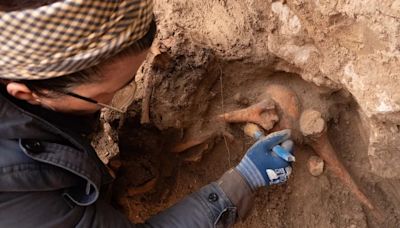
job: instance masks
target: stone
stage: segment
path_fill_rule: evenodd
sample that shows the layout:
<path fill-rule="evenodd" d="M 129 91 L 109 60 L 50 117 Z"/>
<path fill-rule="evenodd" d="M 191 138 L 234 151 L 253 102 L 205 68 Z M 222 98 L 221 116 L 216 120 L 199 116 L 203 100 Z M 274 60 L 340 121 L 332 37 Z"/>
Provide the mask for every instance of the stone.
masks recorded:
<path fill-rule="evenodd" d="M 307 167 L 308 165 L 308 169 L 311 175 L 316 177 L 321 175 L 323 173 L 324 169 L 324 161 L 318 156 L 311 156 L 308 160 Z"/>

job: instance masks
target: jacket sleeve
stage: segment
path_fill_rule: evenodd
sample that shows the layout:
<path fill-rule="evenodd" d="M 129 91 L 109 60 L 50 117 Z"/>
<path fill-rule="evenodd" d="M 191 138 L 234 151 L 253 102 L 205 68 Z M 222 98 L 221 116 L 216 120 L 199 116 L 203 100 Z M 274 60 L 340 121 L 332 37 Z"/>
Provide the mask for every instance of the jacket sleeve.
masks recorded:
<path fill-rule="evenodd" d="M 170 208 L 152 217 L 143 224 L 131 224 L 126 217 L 117 211 L 108 204 L 100 200 L 93 205 L 87 207 L 77 227 L 121 227 L 146 228 L 171 227 L 176 228 L 199 227 L 203 228 L 210 227 L 229 227 L 235 223 L 236 217 L 236 209 L 217 183 L 211 183 L 198 191 L 185 198 Z"/>
<path fill-rule="evenodd" d="M 217 183 L 212 183 L 187 197 L 170 208 L 151 218 L 146 222 L 153 227 L 225 227 L 229 227 L 235 223 L 236 219 L 237 209 Z"/>
<path fill-rule="evenodd" d="M 236 170 L 232 169 L 227 172 L 217 181 L 205 186 L 198 191 L 190 195 L 170 208 L 151 218 L 144 224 L 152 227 L 230 227 L 240 219 L 245 219 L 253 206 L 254 194 L 246 182 Z"/>
<path fill-rule="evenodd" d="M 100 199 L 90 206 L 76 206 L 61 196 L 63 191 L 0 193 L 0 227 L 94 227 L 134 227 L 138 228 L 155 227 L 172 227 L 176 228 L 185 227 L 230 227 L 237 221 L 238 217 L 242 217 L 247 214 L 251 204 L 252 194 L 247 185 L 236 171 L 231 170 L 223 175 L 221 179 L 217 181 L 205 186 L 198 191 L 188 196 L 170 208 L 152 217 L 145 224 L 133 224 L 122 214 Z"/>
<path fill-rule="evenodd" d="M 85 213 L 83 220 L 90 221 L 90 224 L 84 222 L 91 227 L 103 227 L 106 223 L 113 227 L 172 227 L 176 228 L 197 227 L 231 227 L 239 218 L 244 219 L 252 207 L 254 195 L 251 191 L 247 184 L 237 171 L 233 169 L 224 174 L 219 180 L 203 187 L 198 191 L 188 196 L 170 208 L 152 217 L 143 224 L 131 224 L 117 212 L 108 205 L 101 202 L 97 202 L 95 207 Z"/>

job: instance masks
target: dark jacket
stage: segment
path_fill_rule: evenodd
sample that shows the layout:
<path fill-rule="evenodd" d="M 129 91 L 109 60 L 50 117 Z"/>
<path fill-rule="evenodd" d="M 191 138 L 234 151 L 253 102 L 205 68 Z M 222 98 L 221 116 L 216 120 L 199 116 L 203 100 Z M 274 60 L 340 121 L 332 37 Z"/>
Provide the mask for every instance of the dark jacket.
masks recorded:
<path fill-rule="evenodd" d="M 12 98 L 1 87 L 0 96 L 0 227 L 175 227 L 226 227 L 232 225 L 239 216 L 244 217 L 251 205 L 252 193 L 239 174 L 232 170 L 228 172 L 219 180 L 204 187 L 181 201 L 174 206 L 151 218 L 144 224 L 132 224 L 125 217 L 102 200 L 99 196 L 102 185 L 110 183 L 112 179 L 92 148 L 82 135 L 88 133 L 81 130 L 91 130 L 89 119 L 68 116 L 43 109 Z"/>

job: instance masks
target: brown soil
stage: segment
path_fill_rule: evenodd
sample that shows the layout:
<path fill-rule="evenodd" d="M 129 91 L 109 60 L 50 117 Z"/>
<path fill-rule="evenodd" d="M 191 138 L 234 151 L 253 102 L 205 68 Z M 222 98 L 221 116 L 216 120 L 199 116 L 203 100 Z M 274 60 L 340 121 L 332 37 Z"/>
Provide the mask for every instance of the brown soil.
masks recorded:
<path fill-rule="evenodd" d="M 252 213 L 248 219 L 236 227 L 309 227 L 313 228 L 328 227 L 362 228 L 367 227 L 400 227 L 400 157 L 398 153 L 400 147 L 399 62 L 399 1 L 386 0 L 324 1 L 273 0 L 212 1 L 155 0 L 155 13 L 159 30 L 152 55 L 137 75 L 138 94 L 127 115 L 103 112 L 103 130 L 94 140 L 94 145 L 102 160 L 116 170 L 117 180 L 114 187 L 114 202 L 132 221 L 139 222 L 172 205 L 190 193 L 219 178 L 224 172 L 238 163 L 253 141 L 243 133 L 243 124 L 224 124 L 215 118 L 222 113 L 248 107 L 261 101 L 269 85 L 276 84 L 286 86 L 295 91 L 299 98 L 302 110 L 313 109 L 321 113 L 328 126 L 328 136 L 340 159 L 369 198 L 387 218 L 380 224 L 367 208 L 363 207 L 342 183 L 327 169 L 318 177 L 311 176 L 307 167 L 308 158 L 316 154 L 304 144 L 296 134 L 294 174 L 286 184 L 260 190 Z M 142 110 L 150 113 L 149 124 L 139 124 L 147 121 L 147 115 L 141 115 Z M 282 125 L 291 124 L 290 118 L 282 123 L 282 112 L 278 111 Z M 188 145 L 197 145 L 187 150 Z"/>
<path fill-rule="evenodd" d="M 272 72 L 267 68 L 237 63 L 216 64 L 210 63 L 210 75 L 202 78 L 187 76 L 164 80 L 156 85 L 157 91 L 153 93 L 151 118 L 154 124 L 144 126 L 140 124 L 140 116 L 132 114 L 125 117 L 124 123 L 119 132 L 120 159 L 122 163 L 115 186 L 115 201 L 118 206 L 133 222 L 141 222 L 160 211 L 172 205 L 190 193 L 219 178 L 224 172 L 238 163 L 253 141 L 243 133 L 243 124 L 231 124 L 226 126 L 215 121 L 215 116 L 224 112 L 239 109 L 257 103 L 268 85 L 279 84 L 293 89 L 298 95 L 304 110 L 310 108 L 320 111 L 328 122 L 328 133 L 335 149 L 355 180 L 362 186 L 369 197 L 385 214 L 387 219 L 383 224 L 379 224 L 367 209 L 363 207 L 340 181 L 325 170 L 321 176 L 315 178 L 307 171 L 307 159 L 314 154 L 311 148 L 301 145 L 296 145 L 296 160 L 292 177 L 287 184 L 260 190 L 251 216 L 236 227 L 396 227 L 400 222 L 400 213 L 398 205 L 392 199 L 396 192 L 386 193 L 382 190 L 384 186 L 397 186 L 396 181 L 384 180 L 370 174 L 367 153 L 366 137 L 361 126 L 360 118 L 357 114 L 357 105 L 345 91 L 333 91 L 305 82 L 297 75 L 280 72 Z M 224 132 L 233 136 L 234 140 L 220 134 L 215 134 L 203 143 L 181 153 L 172 153 L 171 148 L 178 143 L 211 132 Z M 178 93 L 182 85 L 195 86 L 192 93 Z M 178 86 L 174 94 L 165 87 Z M 134 104 L 131 109 L 139 111 L 138 104 Z M 190 98 L 178 97 L 191 94 Z M 173 109 L 179 105 L 181 109 Z M 175 111 L 184 115 L 176 115 Z"/>

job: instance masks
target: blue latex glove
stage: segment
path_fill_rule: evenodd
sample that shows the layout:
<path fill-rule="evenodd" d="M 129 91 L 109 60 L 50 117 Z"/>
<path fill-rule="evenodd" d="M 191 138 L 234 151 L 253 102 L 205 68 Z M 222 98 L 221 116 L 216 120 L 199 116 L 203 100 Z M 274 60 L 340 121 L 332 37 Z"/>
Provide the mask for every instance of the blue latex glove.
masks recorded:
<path fill-rule="evenodd" d="M 290 130 L 284 130 L 282 131 L 274 132 L 256 142 L 247 152 L 239 164 L 236 169 L 246 180 L 252 190 L 256 190 L 257 188 L 286 182 L 291 173 L 292 169 L 290 163 L 272 150 L 278 151 L 279 150 L 285 154 L 292 153 L 293 149 L 293 143 L 290 139 Z M 285 151 L 281 151 L 283 147 Z"/>

